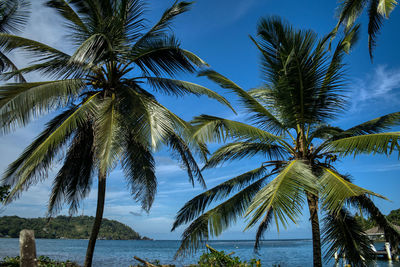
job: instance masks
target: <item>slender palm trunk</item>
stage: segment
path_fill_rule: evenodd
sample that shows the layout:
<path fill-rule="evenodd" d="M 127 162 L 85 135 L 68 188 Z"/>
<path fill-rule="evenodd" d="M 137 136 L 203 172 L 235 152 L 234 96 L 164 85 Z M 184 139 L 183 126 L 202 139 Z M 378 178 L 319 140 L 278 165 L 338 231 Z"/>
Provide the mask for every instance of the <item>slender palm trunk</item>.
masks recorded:
<path fill-rule="evenodd" d="M 312 195 L 314 194 L 307 193 L 307 198 L 309 209 L 312 228 L 313 253 L 313 266 L 316 267 L 322 267 L 321 245 L 320 232 L 319 220 L 318 215 L 318 196 Z"/>
<path fill-rule="evenodd" d="M 95 245 L 100 228 L 102 220 L 104 208 L 105 199 L 106 185 L 106 176 L 104 175 L 100 175 L 99 173 L 98 182 L 98 189 L 97 206 L 96 215 L 92 229 L 87 250 L 86 255 L 84 266 L 86 267 L 90 267 L 92 264 L 92 260 L 94 252 L 95 246 Z"/>

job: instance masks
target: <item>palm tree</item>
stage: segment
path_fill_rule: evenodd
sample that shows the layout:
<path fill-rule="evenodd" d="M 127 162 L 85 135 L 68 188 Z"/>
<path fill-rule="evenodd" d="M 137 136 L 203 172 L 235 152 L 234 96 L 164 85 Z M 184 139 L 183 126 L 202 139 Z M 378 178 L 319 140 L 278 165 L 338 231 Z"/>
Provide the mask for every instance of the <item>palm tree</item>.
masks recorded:
<path fill-rule="evenodd" d="M 4 0 L 0 2 L 0 33 L 16 33 L 20 32 L 25 25 L 27 21 L 29 15 L 29 11 L 30 3 L 25 0 Z M 15 72 L 17 69 L 16 65 L 4 54 L 0 46 L 0 73 L 10 70 Z M 24 76 L 20 75 L 16 76 L 17 81 L 25 82 Z"/>
<path fill-rule="evenodd" d="M 373 59 L 373 50 L 376 45 L 376 38 L 379 33 L 385 18 L 389 18 L 390 13 L 393 11 L 397 4 L 397 0 L 343 0 L 338 9 L 338 14 L 339 14 L 337 26 L 335 28 L 334 32 L 337 32 L 341 25 L 345 25 L 345 28 L 348 29 L 352 27 L 357 19 L 362 13 L 365 8 L 369 9 L 368 10 L 368 16 L 369 20 L 368 27 L 368 43 L 370 58 Z"/>
<path fill-rule="evenodd" d="M 330 251 L 345 252 L 352 262 L 357 264 L 369 259 L 369 244 L 361 230 L 345 223 L 350 220 L 343 204 L 360 205 L 388 228 L 393 229 L 367 196 L 381 196 L 351 183 L 348 177 L 341 174 L 333 165 L 338 156 L 363 153 L 388 153 L 398 148 L 399 132 L 379 133 L 400 121 L 400 113 L 394 113 L 345 130 L 327 124 L 343 111 L 346 103 L 344 94 L 344 70 L 343 57 L 357 37 L 358 27 L 350 29 L 331 54 L 328 47 L 330 34 L 319 40 L 313 31 L 296 30 L 279 18 L 273 17 L 261 20 L 257 28 L 258 40 L 252 39 L 262 54 L 261 68 L 264 78 L 264 86 L 248 91 L 213 70 L 204 70 L 201 74 L 236 94 L 248 115 L 247 121 L 252 121 L 253 125 L 208 115 L 197 116 L 193 122 L 195 126 L 194 137 L 205 142 L 233 141 L 217 149 L 206 163 L 205 168 L 214 167 L 226 161 L 263 156 L 259 167 L 230 179 L 190 200 L 178 212 L 172 230 L 181 225 L 190 223 L 182 235 L 182 242 L 176 256 L 193 251 L 199 247 L 201 241 L 217 236 L 243 215 L 249 219 L 246 230 L 258 224 L 255 246 L 256 251 L 264 233 L 274 220 L 279 231 L 279 225 L 287 226 L 289 222 L 297 222 L 306 199 L 308 205 L 312 229 L 314 266 L 322 266 L 319 213 L 320 206 L 328 216 L 324 235 L 328 241 L 337 236 L 337 242 L 333 244 Z M 344 243 L 358 240 L 360 245 L 356 247 L 358 254 L 354 253 L 354 244 Z M 335 231 L 341 225 L 346 231 Z M 206 210 L 215 201 L 213 208 Z"/>
<path fill-rule="evenodd" d="M 96 215 L 89 242 L 84 266 L 91 266 L 94 249 L 103 214 L 107 179 L 110 172 L 118 165 L 122 167 L 133 198 L 141 203 L 144 210 L 150 211 L 157 188 L 153 152 L 164 145 L 170 148 L 187 170 L 191 183 L 196 178 L 201 185 L 205 186 L 200 170 L 195 161 L 193 151 L 203 156 L 207 151 L 201 142 L 193 142 L 188 139 L 191 129 L 189 124 L 158 102 L 148 89 L 169 95 L 182 96 L 186 94 L 205 95 L 231 107 L 226 99 L 203 86 L 172 78 L 179 72 L 191 72 L 207 64 L 194 54 L 181 48 L 178 41 L 169 31 L 171 21 L 190 7 L 189 2 L 176 2 L 164 12 L 160 20 L 146 32 L 143 16 L 143 2 L 138 0 L 50 0 L 45 3 L 64 18 L 69 34 L 66 39 L 75 50 L 72 55 L 36 41 L 5 33 L 0 34 L 0 44 L 8 51 L 23 49 L 34 57 L 32 64 L 25 68 L 6 74 L 6 78 L 36 71 L 55 80 L 37 82 L 8 84 L 0 87 L 0 130 L 5 134 L 16 127 L 27 125 L 33 117 L 56 111 L 57 115 L 48 123 L 45 129 L 6 170 L 2 182 L 12 186 L 7 202 L 13 201 L 24 190 L 47 177 L 47 172 L 58 155 L 66 150 L 64 161 L 54 180 L 48 208 L 49 215 L 57 213 L 65 202 L 69 204 L 71 214 L 77 210 L 82 199 L 86 197 L 91 189 L 93 175 L 98 175 L 98 191 Z"/>

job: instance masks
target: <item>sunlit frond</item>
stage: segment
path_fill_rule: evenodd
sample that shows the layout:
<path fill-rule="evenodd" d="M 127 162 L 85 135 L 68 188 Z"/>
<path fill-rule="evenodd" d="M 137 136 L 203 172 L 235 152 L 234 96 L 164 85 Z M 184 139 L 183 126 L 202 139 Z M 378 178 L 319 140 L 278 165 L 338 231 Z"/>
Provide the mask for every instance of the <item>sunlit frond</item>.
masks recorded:
<path fill-rule="evenodd" d="M 340 154 L 342 156 L 364 154 L 376 153 L 383 154 L 391 154 L 395 150 L 399 150 L 398 140 L 400 136 L 400 132 L 389 132 L 385 133 L 368 134 L 357 136 L 343 138 L 327 143 L 327 150 Z"/>
<path fill-rule="evenodd" d="M 98 107 L 98 115 L 95 122 L 96 136 L 95 147 L 96 145 L 96 157 L 98 161 L 99 172 L 103 175 L 107 174 L 115 168 L 119 156 L 123 149 L 122 147 L 123 133 L 121 127 L 122 122 L 121 115 L 116 108 L 117 102 L 114 96 L 110 98 L 102 100 Z"/>
<path fill-rule="evenodd" d="M 273 142 L 281 139 L 277 136 L 253 126 L 243 123 L 217 117 L 206 115 L 202 115 L 194 118 L 192 122 L 195 127 L 198 127 L 194 133 L 194 137 L 198 138 L 206 142 L 219 142 L 224 141 L 228 138 L 248 139 L 252 140 L 256 140 L 266 142 Z"/>
<path fill-rule="evenodd" d="M 367 194 L 386 199 L 384 197 L 371 191 L 365 189 L 355 185 L 348 181 L 334 170 L 322 167 L 322 176 L 319 181 L 322 187 L 321 196 L 323 200 L 323 205 L 330 213 L 335 214 L 339 212 L 345 202 L 348 198 L 362 195 Z"/>
<path fill-rule="evenodd" d="M 266 172 L 266 168 L 262 166 L 233 178 L 226 181 L 212 188 L 197 196 L 189 201 L 181 208 L 176 217 L 175 221 L 173 225 L 172 230 L 173 231 L 179 226 L 183 224 L 187 223 L 194 219 L 202 213 L 212 202 L 217 201 L 229 196 L 233 192 L 240 190 L 247 186 L 252 182 L 264 176 L 267 177 Z"/>
<path fill-rule="evenodd" d="M 250 219 L 246 229 L 253 227 L 258 221 L 268 213 L 272 207 L 277 228 L 279 229 L 279 221 L 286 229 L 288 219 L 296 224 L 301 213 L 304 200 L 304 192 L 315 192 L 319 189 L 316 182 L 316 178 L 307 165 L 297 160 L 293 161 L 288 163 L 286 167 L 277 175 L 277 177 L 261 189 L 254 198 L 251 204 L 246 211 L 246 217 Z"/>
<path fill-rule="evenodd" d="M 192 253 L 197 250 L 202 242 L 210 238 L 218 236 L 226 229 L 230 226 L 235 223 L 237 219 L 243 215 L 250 203 L 252 199 L 261 187 L 264 182 L 264 178 L 262 178 L 248 186 L 224 202 L 212 209 L 202 214 L 187 227 L 182 235 L 182 242 L 175 256 L 176 257 L 183 256 L 188 253 Z"/>

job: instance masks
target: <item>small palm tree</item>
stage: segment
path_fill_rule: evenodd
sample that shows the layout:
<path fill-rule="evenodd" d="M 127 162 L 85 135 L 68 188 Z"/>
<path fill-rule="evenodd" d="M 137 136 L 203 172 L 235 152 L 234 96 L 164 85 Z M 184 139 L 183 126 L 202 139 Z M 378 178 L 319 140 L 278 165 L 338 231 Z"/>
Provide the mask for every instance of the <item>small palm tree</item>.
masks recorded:
<path fill-rule="evenodd" d="M 25 0 L 4 0 L 0 2 L 0 33 L 16 33 L 20 32 L 25 25 L 27 21 L 29 14 L 29 10 L 30 4 Z M 16 71 L 17 69 L 16 65 L 4 54 L 0 46 L 0 73 L 11 70 L 12 71 Z M 17 81 L 25 82 L 24 76 L 20 75 L 16 76 Z"/>
<path fill-rule="evenodd" d="M 147 89 L 170 95 L 181 96 L 186 94 L 203 95 L 213 98 L 230 107 L 227 100 L 207 88 L 189 82 L 162 77 L 166 75 L 173 77 L 179 72 L 191 72 L 207 64 L 194 54 L 181 48 L 178 41 L 168 30 L 173 18 L 189 9 L 190 2 L 176 2 L 166 10 L 159 21 L 146 32 L 143 17 L 143 2 L 138 0 L 49 0 L 45 4 L 60 14 L 65 20 L 69 33 L 65 41 L 71 43 L 75 50 L 72 55 L 36 41 L 5 33 L 0 34 L 0 44 L 7 51 L 22 49 L 30 53 L 35 58 L 30 66 L 7 74 L 6 78 L 35 71 L 54 78 L 50 81 L 8 84 L 0 86 L 0 129 L 4 134 L 16 127 L 26 125 L 34 117 L 53 111 L 59 112 L 47 125 L 44 131 L 28 146 L 17 160 L 10 164 L 3 177 L 3 183 L 13 186 L 6 202 L 12 201 L 32 185 L 47 177 L 47 173 L 57 155 L 66 150 L 63 163 L 54 181 L 48 208 L 49 215 L 56 213 L 65 202 L 69 204 L 71 213 L 76 211 L 81 200 L 87 196 L 91 188 L 93 175 L 98 175 L 98 192 L 96 216 L 90 237 L 84 266 L 91 266 L 94 249 L 103 214 L 107 179 L 110 172 L 120 163 L 134 199 L 140 201 L 147 212 L 151 208 L 157 188 L 153 152 L 165 144 L 171 149 L 187 170 L 192 184 L 195 178 L 204 187 L 204 181 L 191 151 L 197 151 L 203 156 L 207 151 L 201 143 L 189 141 L 191 126 L 160 103 Z"/>
<path fill-rule="evenodd" d="M 376 38 L 379 33 L 385 18 L 389 18 L 390 13 L 393 11 L 397 4 L 397 0 L 343 0 L 338 9 L 339 18 L 338 19 L 338 23 L 334 31 L 336 32 L 341 25 L 345 25 L 345 28 L 348 29 L 352 27 L 357 19 L 362 13 L 367 5 L 369 22 L 368 25 L 368 43 L 369 51 L 371 59 L 373 58 L 373 50 L 376 45 Z"/>
<path fill-rule="evenodd" d="M 352 28 L 339 43 L 332 54 L 327 47 L 331 34 L 319 40 L 314 32 L 296 30 L 276 17 L 261 20 L 258 26 L 258 40 L 253 39 L 262 54 L 262 67 L 265 83 L 262 87 L 247 91 L 215 71 L 207 70 L 201 73 L 221 86 L 235 93 L 248 113 L 248 119 L 253 125 L 208 115 L 198 116 L 193 122 L 196 128 L 194 137 L 205 142 L 224 141 L 228 139 L 232 141 L 215 151 L 207 162 L 205 168 L 214 167 L 226 161 L 253 157 L 259 154 L 267 159 L 260 162 L 260 167 L 237 176 L 197 196 L 185 204 L 178 213 L 172 230 L 183 224 L 191 223 L 182 235 L 182 243 L 176 256 L 198 248 L 200 241 L 219 235 L 240 217 L 245 216 L 249 220 L 246 229 L 258 225 L 255 246 L 256 250 L 264 233 L 274 220 L 279 231 L 279 225 L 287 226 L 289 222 L 297 222 L 306 200 L 308 205 L 312 229 L 314 266 L 322 266 L 320 224 L 318 214 L 320 206 L 328 215 L 324 236 L 330 241 L 335 237 L 337 242 L 333 244 L 330 251 L 338 250 L 357 264 L 370 258 L 369 241 L 356 225 L 347 225 L 350 219 L 344 206 L 347 202 L 359 205 L 368 210 L 388 228 L 393 229 L 367 196 L 381 196 L 351 183 L 349 179 L 334 168 L 333 163 L 339 156 L 362 153 L 388 153 L 398 148 L 399 132 L 379 133 L 400 121 L 400 113 L 391 114 L 345 130 L 326 124 L 343 111 L 345 105 L 343 67 L 342 58 L 357 36 L 358 27 Z M 216 206 L 206 211 L 212 202 L 220 202 Z M 350 242 L 360 241 L 357 246 Z"/>

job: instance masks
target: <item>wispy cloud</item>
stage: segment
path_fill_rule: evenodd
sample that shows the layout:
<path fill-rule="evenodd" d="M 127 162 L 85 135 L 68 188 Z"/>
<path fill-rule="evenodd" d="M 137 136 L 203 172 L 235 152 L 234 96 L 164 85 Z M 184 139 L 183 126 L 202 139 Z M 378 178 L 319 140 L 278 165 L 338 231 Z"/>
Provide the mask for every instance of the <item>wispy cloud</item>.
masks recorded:
<path fill-rule="evenodd" d="M 376 172 L 381 172 L 396 171 L 400 169 L 400 164 L 382 164 L 378 165 L 374 165 L 360 166 L 359 167 L 354 169 L 353 172 L 367 173 Z"/>
<path fill-rule="evenodd" d="M 395 100 L 394 95 L 399 93 L 398 89 L 400 89 L 400 69 L 391 69 L 384 65 L 380 65 L 375 68 L 371 74 L 366 77 L 362 79 L 357 79 L 354 84 L 354 92 L 352 96 L 353 105 L 352 109 L 356 110 L 360 109 L 363 105 L 370 103 L 371 101 L 390 100 L 391 104 Z"/>

